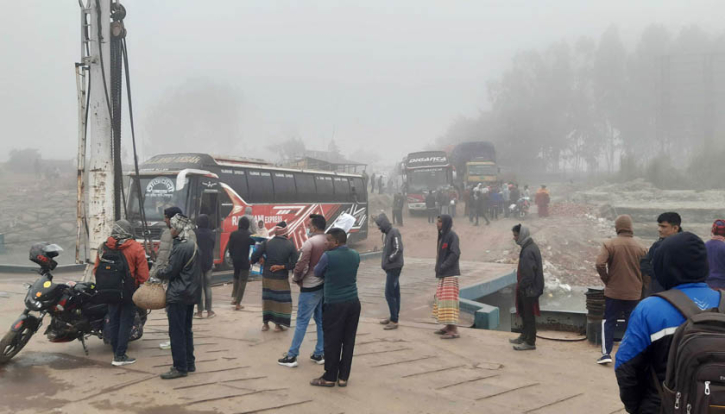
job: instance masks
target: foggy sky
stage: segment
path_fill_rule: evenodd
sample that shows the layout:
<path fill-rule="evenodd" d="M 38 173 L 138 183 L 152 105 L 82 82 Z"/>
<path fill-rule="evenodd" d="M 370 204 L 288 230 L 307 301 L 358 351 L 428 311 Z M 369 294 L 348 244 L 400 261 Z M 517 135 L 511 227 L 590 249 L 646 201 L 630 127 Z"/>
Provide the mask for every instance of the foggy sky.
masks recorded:
<path fill-rule="evenodd" d="M 615 23 L 629 48 L 648 24 L 660 23 L 675 31 L 688 24 L 697 24 L 706 30 L 720 32 L 719 22 L 725 11 L 725 3 L 717 0 L 684 2 L 671 0 L 603 1 L 423 1 L 256 1 L 126 0 L 128 38 L 137 131 L 141 140 L 152 140 L 143 131 L 144 111 L 154 106 L 167 93 L 191 78 L 205 78 L 239 91 L 244 103 L 240 119 L 242 138 L 234 150 L 239 155 L 272 157 L 265 144 L 295 134 L 303 138 L 311 149 L 325 149 L 332 135 L 346 154 L 364 146 L 376 150 L 388 161 L 398 160 L 407 152 L 421 149 L 445 131 L 451 121 L 459 115 L 471 116 L 488 107 L 486 81 L 498 76 L 509 64 L 514 53 L 523 49 L 542 48 L 557 40 L 572 40 L 584 34 L 596 38 L 610 25 Z M 74 64 L 80 57 L 79 7 L 76 0 L 3 0 L 0 18 L 0 50 L 3 62 L 0 84 L 0 162 L 11 148 L 38 147 L 45 158 L 72 158 L 76 155 L 77 115 Z M 197 152 L 213 152 L 200 142 Z M 130 143 L 126 125 L 124 146 Z M 208 137 L 213 141 L 213 126 Z"/>

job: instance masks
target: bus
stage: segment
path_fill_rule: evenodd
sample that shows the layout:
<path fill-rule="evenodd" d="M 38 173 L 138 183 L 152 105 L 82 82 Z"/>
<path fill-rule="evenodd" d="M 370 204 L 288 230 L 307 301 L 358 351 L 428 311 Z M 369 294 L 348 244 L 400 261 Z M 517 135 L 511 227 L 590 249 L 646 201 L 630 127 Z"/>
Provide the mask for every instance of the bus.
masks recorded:
<path fill-rule="evenodd" d="M 251 207 L 255 223 L 262 221 L 268 229 L 286 220 L 290 238 L 298 249 L 307 239 L 305 224 L 310 214 L 322 214 L 330 226 L 341 214 L 348 213 L 355 217 L 355 223 L 349 233 L 349 241 L 353 243 L 366 239 L 368 231 L 367 191 L 361 175 L 323 171 L 290 169 L 275 167 L 261 160 L 214 156 L 207 154 L 191 153 L 157 155 L 142 164 L 139 168 L 139 175 L 131 173 L 126 216 L 133 226 L 136 239 L 144 239 L 139 206 L 143 206 L 150 240 L 158 242 L 165 227 L 163 212 L 168 207 L 177 206 L 193 220 L 201 214 L 207 214 L 217 239 L 214 254 L 214 263 L 220 268 L 231 269 L 231 261 L 227 249 L 230 234 L 238 228 L 238 221 L 244 214 L 247 207 Z M 143 196 L 141 204 L 138 199 L 139 185 Z"/>
<path fill-rule="evenodd" d="M 450 190 L 452 183 L 452 168 L 445 151 L 425 151 L 423 152 L 417 152 L 408 154 L 403 161 L 403 169 L 409 213 L 426 211 L 425 193 L 442 189 Z"/>
<path fill-rule="evenodd" d="M 456 173 L 456 182 L 463 184 L 467 187 L 473 186 L 479 183 L 484 183 L 491 184 L 497 182 L 500 170 L 496 163 L 496 152 L 493 144 L 485 141 L 473 141 L 471 142 L 465 142 L 457 145 L 450 151 L 450 158 Z"/>

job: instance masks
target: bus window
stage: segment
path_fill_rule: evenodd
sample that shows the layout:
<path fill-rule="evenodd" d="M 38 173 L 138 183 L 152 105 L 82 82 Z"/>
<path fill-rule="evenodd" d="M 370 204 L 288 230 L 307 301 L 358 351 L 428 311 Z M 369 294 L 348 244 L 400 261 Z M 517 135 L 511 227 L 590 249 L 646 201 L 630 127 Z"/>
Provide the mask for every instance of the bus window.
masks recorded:
<path fill-rule="evenodd" d="M 274 195 L 271 172 L 250 170 L 247 177 L 249 186 L 249 198 L 248 202 L 255 203 L 268 203 L 274 201 Z"/>
<path fill-rule="evenodd" d="M 360 203 L 367 201 L 367 193 L 364 188 L 364 184 L 362 178 L 351 178 L 351 194 L 354 188 L 355 200 L 354 201 Z"/>
<path fill-rule="evenodd" d="M 316 190 L 314 176 L 310 174 L 296 173 L 295 178 L 297 193 L 300 202 L 313 202 L 317 200 L 316 194 Z"/>
<path fill-rule="evenodd" d="M 333 185 L 332 177 L 326 176 L 315 176 L 315 182 L 317 190 L 317 201 L 322 202 L 329 202 L 334 200 Z"/>
<path fill-rule="evenodd" d="M 335 196 L 335 200 L 345 202 L 350 201 L 350 187 L 348 179 L 343 177 L 334 177 L 333 179 Z"/>
<path fill-rule="evenodd" d="M 232 174 L 224 176 L 224 181 L 241 197 L 246 200 L 249 196 L 247 182 L 246 172 L 243 170 L 237 170 L 235 169 Z"/>
<path fill-rule="evenodd" d="M 298 201 L 295 185 L 294 176 L 289 173 L 273 173 L 274 191 L 275 202 L 294 202 Z"/>

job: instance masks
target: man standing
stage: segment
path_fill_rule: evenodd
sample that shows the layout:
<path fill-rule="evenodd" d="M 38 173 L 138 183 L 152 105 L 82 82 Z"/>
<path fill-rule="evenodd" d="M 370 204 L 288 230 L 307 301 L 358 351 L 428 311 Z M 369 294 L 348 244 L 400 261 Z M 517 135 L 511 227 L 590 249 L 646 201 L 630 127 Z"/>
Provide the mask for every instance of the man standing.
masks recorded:
<path fill-rule="evenodd" d="M 401 193 L 396 193 L 393 198 L 393 224 L 398 224 L 402 226 L 402 211 L 404 203 L 403 196 Z"/>
<path fill-rule="evenodd" d="M 186 377 L 188 372 L 196 372 L 195 363 L 192 326 L 194 306 L 199 301 L 200 291 L 201 268 L 196 243 L 190 240 L 190 235 L 194 233 L 189 219 L 177 213 L 170 219 L 171 233 L 174 238 L 172 251 L 167 266 L 159 270 L 157 278 L 168 281 L 168 287 L 166 292 L 167 312 L 173 364 L 172 368 L 168 372 L 161 375 L 161 379 L 173 379 Z"/>
<path fill-rule="evenodd" d="M 662 384 L 665 379 L 669 352 L 676 329 L 685 322 L 685 317 L 664 298 L 653 296 L 641 301 L 631 314 L 627 329 L 616 356 L 615 371 L 620 393 L 620 397 L 628 413 L 661 413 L 661 400 L 657 384 Z M 720 301 L 720 292 L 711 289 L 704 283 L 708 274 L 707 251 L 702 240 L 692 233 L 684 232 L 666 238 L 657 250 L 654 259 L 655 276 L 664 290 L 678 291 L 678 295 L 684 294 L 701 310 L 717 308 Z M 683 403 L 681 412 L 690 411 Z M 653 374 L 657 377 L 657 383 L 652 379 Z M 715 390 L 713 397 L 718 394 Z"/>
<path fill-rule="evenodd" d="M 509 205 L 506 206 L 506 207 L 508 211 L 508 207 L 512 204 L 517 204 L 518 201 L 521 197 L 521 193 L 519 189 L 518 184 L 514 184 L 516 185 L 513 185 L 510 191 L 510 200 Z"/>
<path fill-rule="evenodd" d="M 643 286 L 642 277 L 639 266 L 641 260 L 647 253 L 646 249 L 637 241 L 633 237 L 633 225 L 631 217 L 627 215 L 620 215 L 615 221 L 617 237 L 609 240 L 604 243 L 596 260 L 596 268 L 605 287 L 604 293 L 605 299 L 605 312 L 603 324 L 602 357 L 596 362 L 603 365 L 613 362 L 610 355 L 613 347 L 613 340 L 614 328 L 620 315 L 624 314 L 625 319 L 629 320 L 630 314 L 640 300 Z"/>
<path fill-rule="evenodd" d="M 508 218 L 508 208 L 510 204 L 510 190 L 509 185 L 508 183 L 504 183 L 502 187 L 502 195 L 503 201 L 502 205 L 504 217 Z"/>
<path fill-rule="evenodd" d="M 536 349 L 536 323 L 535 316 L 540 316 L 539 297 L 543 294 L 544 282 L 542 259 L 539 247 L 532 239 L 528 228 L 519 224 L 512 229 L 514 241 L 521 247 L 517 272 L 516 301 L 516 309 L 522 320 L 523 325 L 522 334 L 517 338 L 508 341 L 513 344 L 515 350 L 523 351 Z"/>
<path fill-rule="evenodd" d="M 250 226 L 249 230 L 253 233 L 251 234 L 256 234 L 258 230 L 256 223 L 253 216 L 253 211 L 251 206 L 246 206 L 245 211 L 244 217 L 247 217 L 249 221 L 250 225 Z"/>
<path fill-rule="evenodd" d="M 538 212 L 538 217 L 548 217 L 548 209 L 550 201 L 550 195 L 546 185 L 541 185 L 541 188 L 536 192 L 535 197 L 535 202 L 537 206 Z"/>
<path fill-rule="evenodd" d="M 661 244 L 665 239 L 674 235 L 682 232 L 681 223 L 681 218 L 679 214 L 675 212 L 665 212 L 660 215 L 657 220 L 658 224 L 659 238 L 650 248 L 647 254 L 640 262 L 640 268 L 643 279 L 643 289 L 642 296 L 643 298 L 663 290 L 657 281 L 654 273 L 653 262 L 654 255 Z"/>
<path fill-rule="evenodd" d="M 454 339 L 460 337 L 457 328 L 459 313 L 459 288 L 458 277 L 460 273 L 459 261 L 460 255 L 459 236 L 452 230 L 453 222 L 451 216 L 443 215 L 437 219 L 438 236 L 435 275 L 438 280 L 434 302 L 433 315 L 439 324 L 446 325 L 434 333 L 441 335 L 441 339 Z"/>
<path fill-rule="evenodd" d="M 709 275 L 706 283 L 713 289 L 725 289 L 725 220 L 718 219 L 714 223 L 711 230 L 712 238 L 705 243 L 707 249 L 709 266 Z"/>
<path fill-rule="evenodd" d="M 384 234 L 385 238 L 382 254 L 382 268 L 386 273 L 385 297 L 389 307 L 391 317 L 381 320 L 381 324 L 385 325 L 384 330 L 390 330 L 397 329 L 401 303 L 400 288 L 399 279 L 404 263 L 402 238 L 399 231 L 393 227 L 383 212 L 374 220 L 380 231 Z"/>
<path fill-rule="evenodd" d="M 215 235 L 209 225 L 209 216 L 202 214 L 197 217 L 197 227 L 195 231 L 202 274 L 201 287 L 202 292 L 198 304 L 196 318 L 203 318 L 203 310 L 207 310 L 207 318 L 212 318 L 216 316 L 212 309 L 212 300 L 211 279 L 213 270 L 213 254 L 216 240 Z"/>
<path fill-rule="evenodd" d="M 372 195 L 375 191 L 376 179 L 376 175 L 374 172 L 371 177 L 370 183 L 371 193 Z"/>
<path fill-rule="evenodd" d="M 483 217 L 486 221 L 486 225 L 490 225 L 489 219 L 485 211 L 488 210 L 489 200 L 489 196 L 488 191 L 486 188 L 479 185 L 477 194 L 476 205 L 476 216 L 475 225 L 478 226 L 479 224 L 479 217 Z"/>
<path fill-rule="evenodd" d="M 384 178 L 382 174 L 380 174 L 378 180 L 378 192 L 379 194 L 383 194 L 384 180 Z"/>
<path fill-rule="evenodd" d="M 125 220 L 119 220 L 114 224 L 111 235 L 101 247 L 94 268 L 94 276 L 100 277 L 101 273 L 115 270 L 122 273 L 114 276 L 123 278 L 128 281 L 127 276 L 133 278 L 133 285 L 126 289 L 120 303 L 110 303 L 108 307 L 109 325 L 107 330 L 114 353 L 113 366 L 120 366 L 132 364 L 137 360 L 126 355 L 127 348 L 137 308 L 131 300 L 133 292 L 149 278 L 149 271 L 144 248 L 134 240 L 132 228 L 129 222 Z M 120 260 L 114 261 L 122 266 L 113 266 L 113 261 L 109 262 L 107 257 L 117 255 Z M 104 264 L 99 273 L 99 265 L 102 260 Z"/>
<path fill-rule="evenodd" d="M 425 198 L 425 201 L 428 218 L 428 223 L 434 223 L 436 215 L 436 196 L 432 190 L 428 192 Z"/>
<path fill-rule="evenodd" d="M 324 339 L 322 318 L 323 314 L 324 288 L 324 280 L 314 274 L 314 269 L 327 247 L 326 237 L 324 233 L 326 226 L 326 221 L 323 215 L 311 214 L 308 226 L 308 238 L 304 243 L 301 249 L 301 254 L 294 268 L 293 275 L 293 281 L 299 285 L 301 289 L 298 301 L 298 308 L 295 331 L 291 346 L 284 358 L 278 360 L 279 365 L 290 367 L 298 366 L 297 358 L 311 318 L 315 320 L 317 335 L 317 343 L 314 351 L 309 360 L 317 364 L 324 364 Z"/>
<path fill-rule="evenodd" d="M 326 236 L 328 249 L 323 255 L 314 269 L 314 273 L 317 277 L 324 278 L 324 305 L 323 315 L 325 363 L 325 371 L 324 375 L 311 381 L 312 386 L 334 387 L 336 380 L 338 386 L 346 388 L 351 371 L 355 342 L 361 309 L 356 282 L 357 273 L 360 261 L 359 254 L 354 250 L 348 248 L 346 244 L 347 236 L 344 230 L 339 228 L 331 228 Z"/>
<path fill-rule="evenodd" d="M 237 231 L 233 232 L 230 236 L 227 249 L 233 263 L 234 271 L 234 282 L 232 296 L 233 298 L 232 303 L 237 311 L 243 309 L 242 302 L 249 276 L 250 270 L 250 264 L 249 260 L 250 254 L 250 247 L 256 244 L 255 240 L 251 237 L 252 233 L 249 231 L 250 223 L 248 217 L 244 216 L 240 218 Z"/>

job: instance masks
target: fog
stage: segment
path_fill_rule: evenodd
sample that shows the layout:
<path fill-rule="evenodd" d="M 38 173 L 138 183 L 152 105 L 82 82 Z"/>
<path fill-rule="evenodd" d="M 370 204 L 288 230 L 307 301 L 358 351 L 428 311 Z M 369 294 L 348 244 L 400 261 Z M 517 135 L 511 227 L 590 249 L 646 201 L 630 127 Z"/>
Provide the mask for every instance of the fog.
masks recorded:
<path fill-rule="evenodd" d="M 294 137 L 301 138 L 308 149 L 326 149 L 333 138 L 345 156 L 367 152 L 367 158 L 392 163 L 407 153 L 440 144 L 454 121 L 463 117 L 474 119 L 492 108 L 490 85 L 510 69 L 515 54 L 529 50 L 544 51 L 557 41 L 573 44 L 584 35 L 597 41 L 603 33 L 614 26 L 625 48 L 632 51 L 646 28 L 657 23 L 674 35 L 693 24 L 714 38 L 722 35 L 721 20 L 725 7 L 721 1 L 582 1 L 578 0 L 446 2 L 438 1 L 359 2 L 345 1 L 272 2 L 264 1 L 156 1 L 124 0 L 135 113 L 143 159 L 160 152 L 220 152 L 276 159 L 275 143 Z M 2 125 L 0 161 L 6 161 L 9 149 L 38 148 L 43 158 L 74 158 L 77 149 L 76 96 L 73 64 L 80 59 L 79 9 L 76 1 L 30 1 L 4 1 L 0 27 L 3 67 L 0 79 L 0 118 Z M 124 126 L 124 146 L 128 148 L 129 128 Z"/>

